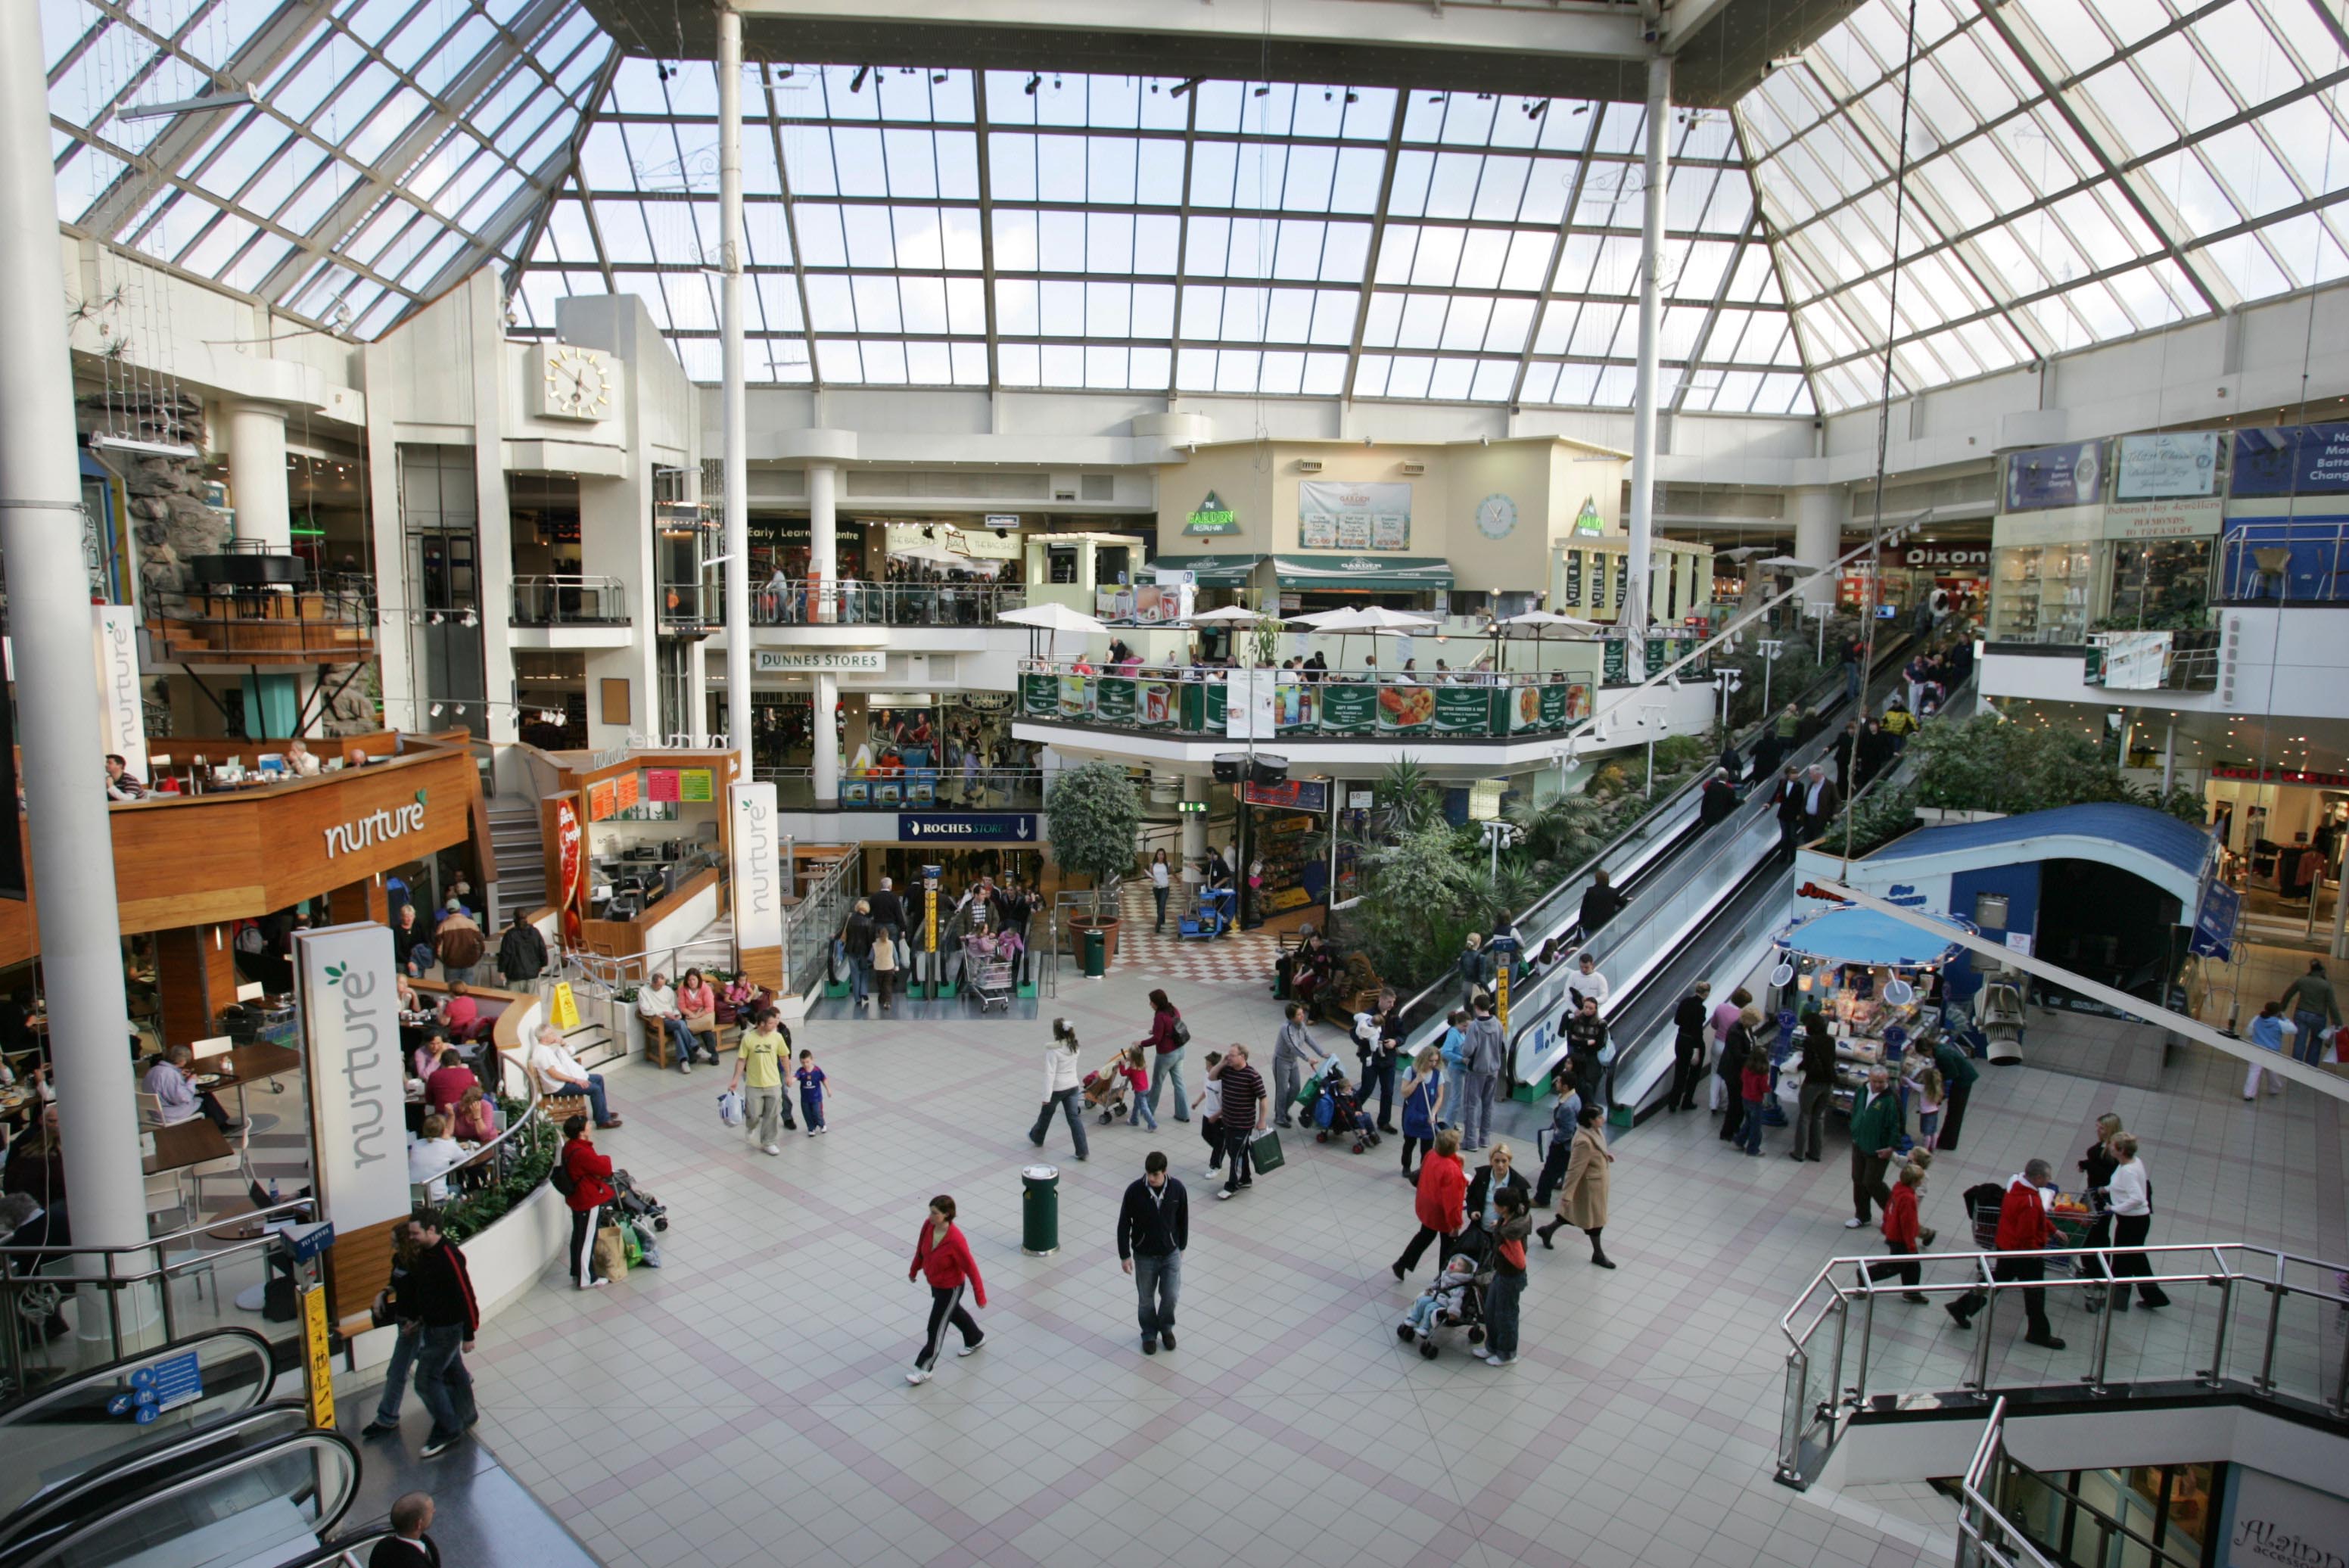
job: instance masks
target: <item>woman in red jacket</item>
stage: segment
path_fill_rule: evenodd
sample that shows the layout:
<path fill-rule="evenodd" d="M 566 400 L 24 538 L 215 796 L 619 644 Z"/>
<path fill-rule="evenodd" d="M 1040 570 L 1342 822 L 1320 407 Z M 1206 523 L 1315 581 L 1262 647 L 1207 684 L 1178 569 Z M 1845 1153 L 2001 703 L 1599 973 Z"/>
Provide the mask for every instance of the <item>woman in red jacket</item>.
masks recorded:
<path fill-rule="evenodd" d="M 1898 1274 L 1906 1287 L 1901 1299 L 1914 1305 L 1928 1305 L 1929 1299 L 1918 1287 L 1921 1282 L 1921 1266 L 1915 1259 L 1920 1249 L 1921 1233 L 1919 1217 L 1919 1196 L 1927 1175 L 1923 1168 L 1911 1162 L 1903 1166 L 1884 1206 L 1881 1226 L 1889 1252 L 1899 1261 L 1869 1264 L 1867 1271 L 1871 1281 Z"/>
<path fill-rule="evenodd" d="M 980 1308 L 988 1305 L 984 1284 L 965 1236 L 953 1222 L 957 1209 L 953 1198 L 941 1193 L 930 1202 L 927 1217 L 919 1233 L 908 1278 L 926 1277 L 931 1290 L 932 1301 L 925 1345 L 906 1379 L 911 1386 L 927 1382 L 943 1346 L 943 1334 L 950 1322 L 964 1339 L 957 1355 L 968 1357 L 982 1347 L 987 1338 L 960 1301 L 967 1284 Z"/>
<path fill-rule="evenodd" d="M 607 1180 L 614 1169 L 610 1158 L 597 1152 L 589 1137 L 587 1118 L 576 1114 L 566 1120 L 560 1164 L 569 1189 L 566 1197 L 572 1222 L 570 1253 L 576 1288 L 591 1290 L 609 1282 L 594 1271 L 594 1245 L 596 1229 L 595 1218 L 603 1206 L 614 1200 L 615 1193 Z"/>
<path fill-rule="evenodd" d="M 1392 1268 L 1398 1282 L 1416 1267 L 1429 1243 L 1440 1236 L 1438 1268 L 1450 1257 L 1454 1242 L 1464 1228 L 1467 1181 L 1459 1157 L 1460 1133 L 1456 1128 L 1445 1128 L 1438 1132 L 1431 1150 L 1423 1161 L 1417 1185 L 1416 1212 L 1421 1223 L 1419 1231 Z"/>

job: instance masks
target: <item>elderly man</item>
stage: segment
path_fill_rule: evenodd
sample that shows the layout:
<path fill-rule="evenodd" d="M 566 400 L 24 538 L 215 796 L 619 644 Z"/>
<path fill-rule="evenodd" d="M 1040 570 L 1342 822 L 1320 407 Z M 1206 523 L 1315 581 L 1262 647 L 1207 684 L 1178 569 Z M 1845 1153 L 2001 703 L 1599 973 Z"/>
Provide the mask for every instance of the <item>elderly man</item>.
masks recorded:
<path fill-rule="evenodd" d="M 585 1071 L 564 1044 L 561 1031 L 552 1024 L 539 1027 L 527 1064 L 543 1094 L 561 1096 L 577 1094 L 587 1098 L 595 1125 L 600 1129 L 614 1129 L 623 1125 L 620 1118 L 608 1112 L 603 1075 Z"/>
<path fill-rule="evenodd" d="M 1824 767 L 1816 761 L 1806 769 L 1801 788 L 1803 830 L 1806 840 L 1816 840 L 1825 833 L 1841 804 L 1841 796 L 1835 783 L 1826 778 Z"/>
<path fill-rule="evenodd" d="M 2060 1245 L 2048 1212 L 2055 1191 L 2050 1163 L 2044 1160 L 2033 1160 L 2011 1180 L 2002 1197 L 1994 1243 L 2002 1256 L 1992 1269 L 1993 1282 L 2044 1280 L 2046 1259 L 2030 1254 Z M 2054 1335 L 2046 1312 L 2044 1288 L 2026 1288 L 2022 1291 L 2027 1324 L 2026 1343 L 2053 1350 L 2064 1350 L 2065 1342 Z M 1987 1304 L 1988 1295 L 1979 1287 L 1944 1307 L 1960 1328 L 1970 1328 L 1972 1316 Z"/>
<path fill-rule="evenodd" d="M 1852 1140 L 1851 1168 L 1855 1218 L 1846 1222 L 1846 1229 L 1867 1227 L 1872 1217 L 1871 1203 L 1881 1205 L 1891 1196 L 1885 1178 L 1902 1130 L 1902 1113 L 1899 1099 L 1892 1090 L 1890 1074 L 1884 1066 L 1870 1069 L 1865 1088 L 1856 1095 L 1848 1121 Z"/>
<path fill-rule="evenodd" d="M 707 1044 L 687 1027 L 674 990 L 664 973 L 655 972 L 639 992 L 636 1006 L 649 1036 L 663 1030 L 678 1053 L 679 1073 L 689 1076 L 697 1051 L 707 1051 L 709 1065 L 717 1066 L 718 1057 L 714 1044 Z M 648 1037 L 647 1047 L 649 1053 L 652 1042 Z"/>
<path fill-rule="evenodd" d="M 211 1093 L 197 1089 L 192 1081 L 195 1075 L 191 1049 L 183 1045 L 171 1047 L 146 1074 L 141 1086 L 146 1092 L 155 1095 L 160 1103 L 161 1121 L 167 1126 L 202 1116 L 225 1132 L 231 1125 L 231 1119 Z"/>

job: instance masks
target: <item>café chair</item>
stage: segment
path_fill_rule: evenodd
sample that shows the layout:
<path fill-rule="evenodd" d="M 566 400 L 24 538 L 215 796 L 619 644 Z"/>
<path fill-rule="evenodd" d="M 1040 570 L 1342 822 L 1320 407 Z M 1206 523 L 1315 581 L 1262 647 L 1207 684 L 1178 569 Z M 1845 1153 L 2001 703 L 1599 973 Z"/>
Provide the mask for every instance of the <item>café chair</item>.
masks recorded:
<path fill-rule="evenodd" d="M 193 1222 L 193 1215 L 178 1171 L 168 1171 L 144 1177 L 145 1212 L 151 1229 L 158 1215 L 166 1212 L 175 1212 L 182 1228 Z"/>
<path fill-rule="evenodd" d="M 168 1125 L 164 1118 L 160 1096 L 147 1091 L 135 1091 L 140 1120 L 143 1125 L 158 1127 Z"/>

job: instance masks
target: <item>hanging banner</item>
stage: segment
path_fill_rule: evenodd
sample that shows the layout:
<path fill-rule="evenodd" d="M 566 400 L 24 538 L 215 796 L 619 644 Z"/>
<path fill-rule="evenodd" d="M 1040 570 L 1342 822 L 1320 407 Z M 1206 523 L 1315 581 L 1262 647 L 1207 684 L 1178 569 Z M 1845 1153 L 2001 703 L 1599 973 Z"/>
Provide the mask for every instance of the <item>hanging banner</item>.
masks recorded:
<path fill-rule="evenodd" d="M 2004 511 L 2014 512 L 2095 503 L 2102 499 L 2102 442 L 2094 441 L 2059 445 L 2011 454 L 2005 459 Z"/>
<path fill-rule="evenodd" d="M 744 952 L 780 947 L 782 941 L 782 907 L 780 866 L 781 846 L 777 812 L 777 791 L 773 782 L 735 783 L 730 785 L 730 895 L 736 945 Z"/>
<path fill-rule="evenodd" d="M 564 798 L 555 801 L 556 832 L 560 897 L 561 926 L 566 944 L 576 947 L 581 941 L 581 923 L 587 897 L 585 880 L 584 831 L 574 799 Z"/>
<path fill-rule="evenodd" d="M 1565 552 L 1563 599 L 1562 612 L 1583 607 L 1584 562 L 1584 551 L 1569 550 Z"/>
<path fill-rule="evenodd" d="M 1458 735 L 1489 735 L 1493 729 L 1491 717 L 1496 688 L 1478 686 L 1444 686 L 1433 688 L 1434 702 L 1433 727 L 1436 733 Z"/>
<path fill-rule="evenodd" d="M 347 1235 L 410 1212 L 404 1110 L 404 1078 L 393 957 L 378 923 L 365 922 L 293 933 L 301 1030 L 311 1115 L 312 1180 L 319 1202 L 317 1216 Z"/>
<path fill-rule="evenodd" d="M 1410 548 L 1413 488 L 1409 482 L 1343 483 L 1306 480 L 1299 483 L 1299 542 L 1301 548 L 1349 551 L 1404 551 Z"/>
<path fill-rule="evenodd" d="M 1628 682 L 1626 640 L 1620 637 L 1609 637 L 1602 644 L 1602 681 L 1608 685 L 1619 685 Z"/>
<path fill-rule="evenodd" d="M 1358 735 L 1370 733 L 1379 723 L 1377 695 L 1382 688 L 1349 683 L 1331 683 L 1319 687 L 1319 730 L 1327 734 Z"/>
<path fill-rule="evenodd" d="M 1619 614 L 1626 600 L 1628 590 L 1628 572 L 1629 552 L 1614 556 L 1614 578 L 1611 600 L 1612 608 Z"/>
<path fill-rule="evenodd" d="M 92 606 L 102 752 L 123 757 L 129 775 L 142 781 L 148 781 L 149 758 L 145 738 L 137 641 L 137 614 L 130 606 L 107 604 Z"/>
<path fill-rule="evenodd" d="M 2122 502 L 2213 496 L 2217 491 L 2219 432 L 2205 431 L 2119 437 L 2117 444 L 2115 500 Z"/>
<path fill-rule="evenodd" d="M 1277 734 L 1275 704 L 1278 672 L 1270 669 L 1251 668 L 1226 672 L 1223 688 L 1227 692 L 1224 728 L 1226 738 L 1270 740 Z"/>

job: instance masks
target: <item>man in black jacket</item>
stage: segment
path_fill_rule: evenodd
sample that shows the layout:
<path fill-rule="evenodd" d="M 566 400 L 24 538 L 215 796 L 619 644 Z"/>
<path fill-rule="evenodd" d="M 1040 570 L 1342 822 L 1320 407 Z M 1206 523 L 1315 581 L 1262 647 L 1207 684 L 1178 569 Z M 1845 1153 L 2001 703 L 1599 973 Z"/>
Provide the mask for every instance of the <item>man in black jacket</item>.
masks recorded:
<path fill-rule="evenodd" d="M 1604 1068 L 1600 1058 L 1608 1045 L 1607 1026 L 1599 1016 L 1596 996 L 1586 995 L 1579 997 L 1562 1031 L 1571 1051 L 1569 1060 L 1576 1087 L 1586 1105 L 1604 1105 L 1599 1092 Z"/>
<path fill-rule="evenodd" d="M 441 1213 L 429 1207 L 415 1213 L 410 1230 L 419 1249 L 403 1288 L 403 1303 L 422 1324 L 416 1362 L 417 1392 L 434 1419 L 433 1429 L 420 1452 L 429 1459 L 454 1447 L 478 1420 L 472 1381 L 460 1356 L 472 1348 L 481 1317 L 462 1251 L 443 1237 Z"/>
<path fill-rule="evenodd" d="M 1174 1331 L 1180 1281 L 1182 1254 L 1188 1243 L 1187 1195 L 1182 1183 L 1169 1175 L 1167 1156 L 1154 1150 L 1146 1156 L 1144 1176 L 1129 1186 L 1124 1195 L 1117 1225 L 1117 1246 L 1123 1271 L 1135 1278 L 1138 1293 L 1138 1312 L 1143 1354 L 1154 1355 L 1162 1339 L 1170 1351 L 1177 1346 Z"/>
<path fill-rule="evenodd" d="M 1609 874 L 1603 867 L 1594 872 L 1593 885 L 1583 894 L 1578 912 L 1578 923 L 1586 941 L 1624 907 L 1629 901 L 1623 894 L 1611 887 Z"/>
<path fill-rule="evenodd" d="M 549 956 L 543 936 L 532 925 L 524 911 L 517 910 L 501 943 L 498 962 L 501 973 L 511 985 L 523 985 L 535 980 L 544 970 Z"/>
<path fill-rule="evenodd" d="M 1801 1056 L 1802 1075 L 1791 1160 L 1820 1161 L 1825 1116 L 1837 1083 L 1837 1051 L 1822 1012 L 1815 1007 L 1805 1013 Z"/>
<path fill-rule="evenodd" d="M 906 918 L 905 909 L 899 895 L 893 889 L 892 879 L 885 876 L 881 880 L 879 888 L 868 900 L 872 920 L 875 927 L 893 935 L 904 934 Z"/>
<path fill-rule="evenodd" d="M 1699 981 L 1677 1006 L 1673 1017 L 1675 1029 L 1674 1074 L 1666 1102 L 1667 1110 L 1693 1110 L 1696 1085 L 1703 1079 L 1706 1051 L 1703 1035 L 1708 1015 L 1709 982 Z"/>
<path fill-rule="evenodd" d="M 1790 763 L 1784 769 L 1773 798 L 1775 813 L 1779 826 L 1780 837 L 1777 852 L 1790 861 L 1795 855 L 1801 839 L 1804 821 L 1803 791 L 1800 775 L 1796 768 Z"/>

